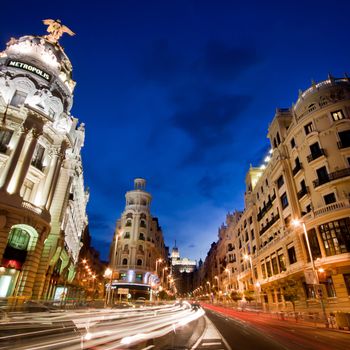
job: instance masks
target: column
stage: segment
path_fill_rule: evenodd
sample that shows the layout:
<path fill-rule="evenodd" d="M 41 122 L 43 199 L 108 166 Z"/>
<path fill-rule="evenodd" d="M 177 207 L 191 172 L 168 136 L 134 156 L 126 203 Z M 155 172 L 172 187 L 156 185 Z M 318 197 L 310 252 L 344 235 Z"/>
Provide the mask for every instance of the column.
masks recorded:
<path fill-rule="evenodd" d="M 54 149 L 52 153 L 52 159 L 50 163 L 48 173 L 47 173 L 42 192 L 39 204 L 40 206 L 44 206 L 46 203 L 48 199 L 49 194 L 52 183 L 56 169 L 57 164 L 59 155 L 56 149 Z"/>
<path fill-rule="evenodd" d="M 32 136 L 23 161 L 21 165 L 20 165 L 18 177 L 15 180 L 13 193 L 18 194 L 19 194 L 21 188 L 30 166 L 39 137 L 41 133 L 36 130 L 33 129 L 32 134 Z"/>
<path fill-rule="evenodd" d="M 25 140 L 29 131 L 29 129 L 22 127 L 21 132 L 20 130 L 20 135 L 15 148 L 10 156 L 7 161 L 6 164 L 1 180 L 0 188 L 4 190 L 7 190 L 7 188 L 12 178 L 20 156 L 24 146 Z"/>

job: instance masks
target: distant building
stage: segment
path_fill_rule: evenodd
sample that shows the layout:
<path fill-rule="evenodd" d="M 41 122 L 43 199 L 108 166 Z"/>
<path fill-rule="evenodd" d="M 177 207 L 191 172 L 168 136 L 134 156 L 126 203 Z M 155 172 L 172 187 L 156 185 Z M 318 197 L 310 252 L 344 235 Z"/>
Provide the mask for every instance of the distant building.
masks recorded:
<path fill-rule="evenodd" d="M 128 289 L 131 298 L 135 299 L 139 297 L 152 298 L 152 295 L 161 284 L 164 275 L 162 275 L 167 256 L 167 248 L 164 244 L 163 234 L 157 218 L 152 217 L 150 210 L 151 200 L 151 194 L 145 191 L 146 183 L 144 179 L 138 178 L 134 180 L 134 189 L 126 193 L 126 205 L 121 217 L 117 222 L 114 237 L 110 249 L 110 265 L 113 271 L 112 285 L 113 299 L 118 298 L 118 289 Z"/>
<path fill-rule="evenodd" d="M 181 258 L 178 248 L 175 241 L 175 246 L 173 247 L 172 252 L 170 257 L 171 265 L 171 270 L 172 276 L 176 286 L 177 294 L 185 294 L 191 292 L 194 288 L 194 272 L 196 269 L 197 265 L 196 261 L 185 258 Z"/>
<path fill-rule="evenodd" d="M 58 21 L 55 32 L 45 36 L 24 36 L 17 39 L 11 38 L 4 51 L 0 52 L 0 297 L 18 297 L 22 300 L 30 298 L 39 299 L 64 298 L 75 275 L 82 232 L 87 224 L 86 207 L 89 195 L 84 186 L 84 181 L 81 154 L 85 136 L 85 126 L 71 115 L 75 82 L 72 78 L 72 64 L 57 40 L 62 33 Z"/>

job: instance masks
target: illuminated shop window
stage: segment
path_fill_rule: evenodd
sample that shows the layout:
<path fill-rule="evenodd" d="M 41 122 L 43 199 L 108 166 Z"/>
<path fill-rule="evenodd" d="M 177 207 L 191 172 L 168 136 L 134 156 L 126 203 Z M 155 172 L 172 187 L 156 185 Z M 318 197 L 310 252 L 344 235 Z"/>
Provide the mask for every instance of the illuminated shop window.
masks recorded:
<path fill-rule="evenodd" d="M 344 115 L 342 111 L 343 110 L 337 110 L 339 111 L 335 111 L 331 113 L 332 115 L 333 120 L 336 121 L 344 119 Z"/>
<path fill-rule="evenodd" d="M 29 233 L 19 228 L 15 228 L 11 230 L 10 236 L 8 241 L 8 245 L 19 250 L 26 250 L 28 246 L 30 237 Z"/>

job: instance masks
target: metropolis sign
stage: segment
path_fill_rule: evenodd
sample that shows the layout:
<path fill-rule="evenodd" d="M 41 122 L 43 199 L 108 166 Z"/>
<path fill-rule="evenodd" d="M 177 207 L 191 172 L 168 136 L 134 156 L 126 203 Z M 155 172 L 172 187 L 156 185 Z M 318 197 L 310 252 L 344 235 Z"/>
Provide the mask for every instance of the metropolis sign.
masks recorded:
<path fill-rule="evenodd" d="M 41 69 L 30 64 L 25 63 L 20 61 L 14 60 L 10 60 L 7 62 L 7 66 L 12 67 L 13 67 L 28 71 L 48 81 L 50 81 L 51 77 L 52 76 L 48 73 L 42 70 Z"/>

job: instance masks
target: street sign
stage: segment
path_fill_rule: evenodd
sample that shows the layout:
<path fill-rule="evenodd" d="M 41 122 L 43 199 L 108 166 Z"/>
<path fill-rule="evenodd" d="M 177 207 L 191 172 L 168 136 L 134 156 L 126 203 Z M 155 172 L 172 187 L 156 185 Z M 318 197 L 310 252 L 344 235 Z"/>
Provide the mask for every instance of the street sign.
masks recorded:
<path fill-rule="evenodd" d="M 307 285 L 308 284 L 312 285 L 317 283 L 315 276 L 315 274 L 313 270 L 304 270 L 305 281 Z"/>
<path fill-rule="evenodd" d="M 126 295 L 130 294 L 129 293 L 129 289 L 127 288 L 118 288 L 117 290 L 117 294 Z"/>

